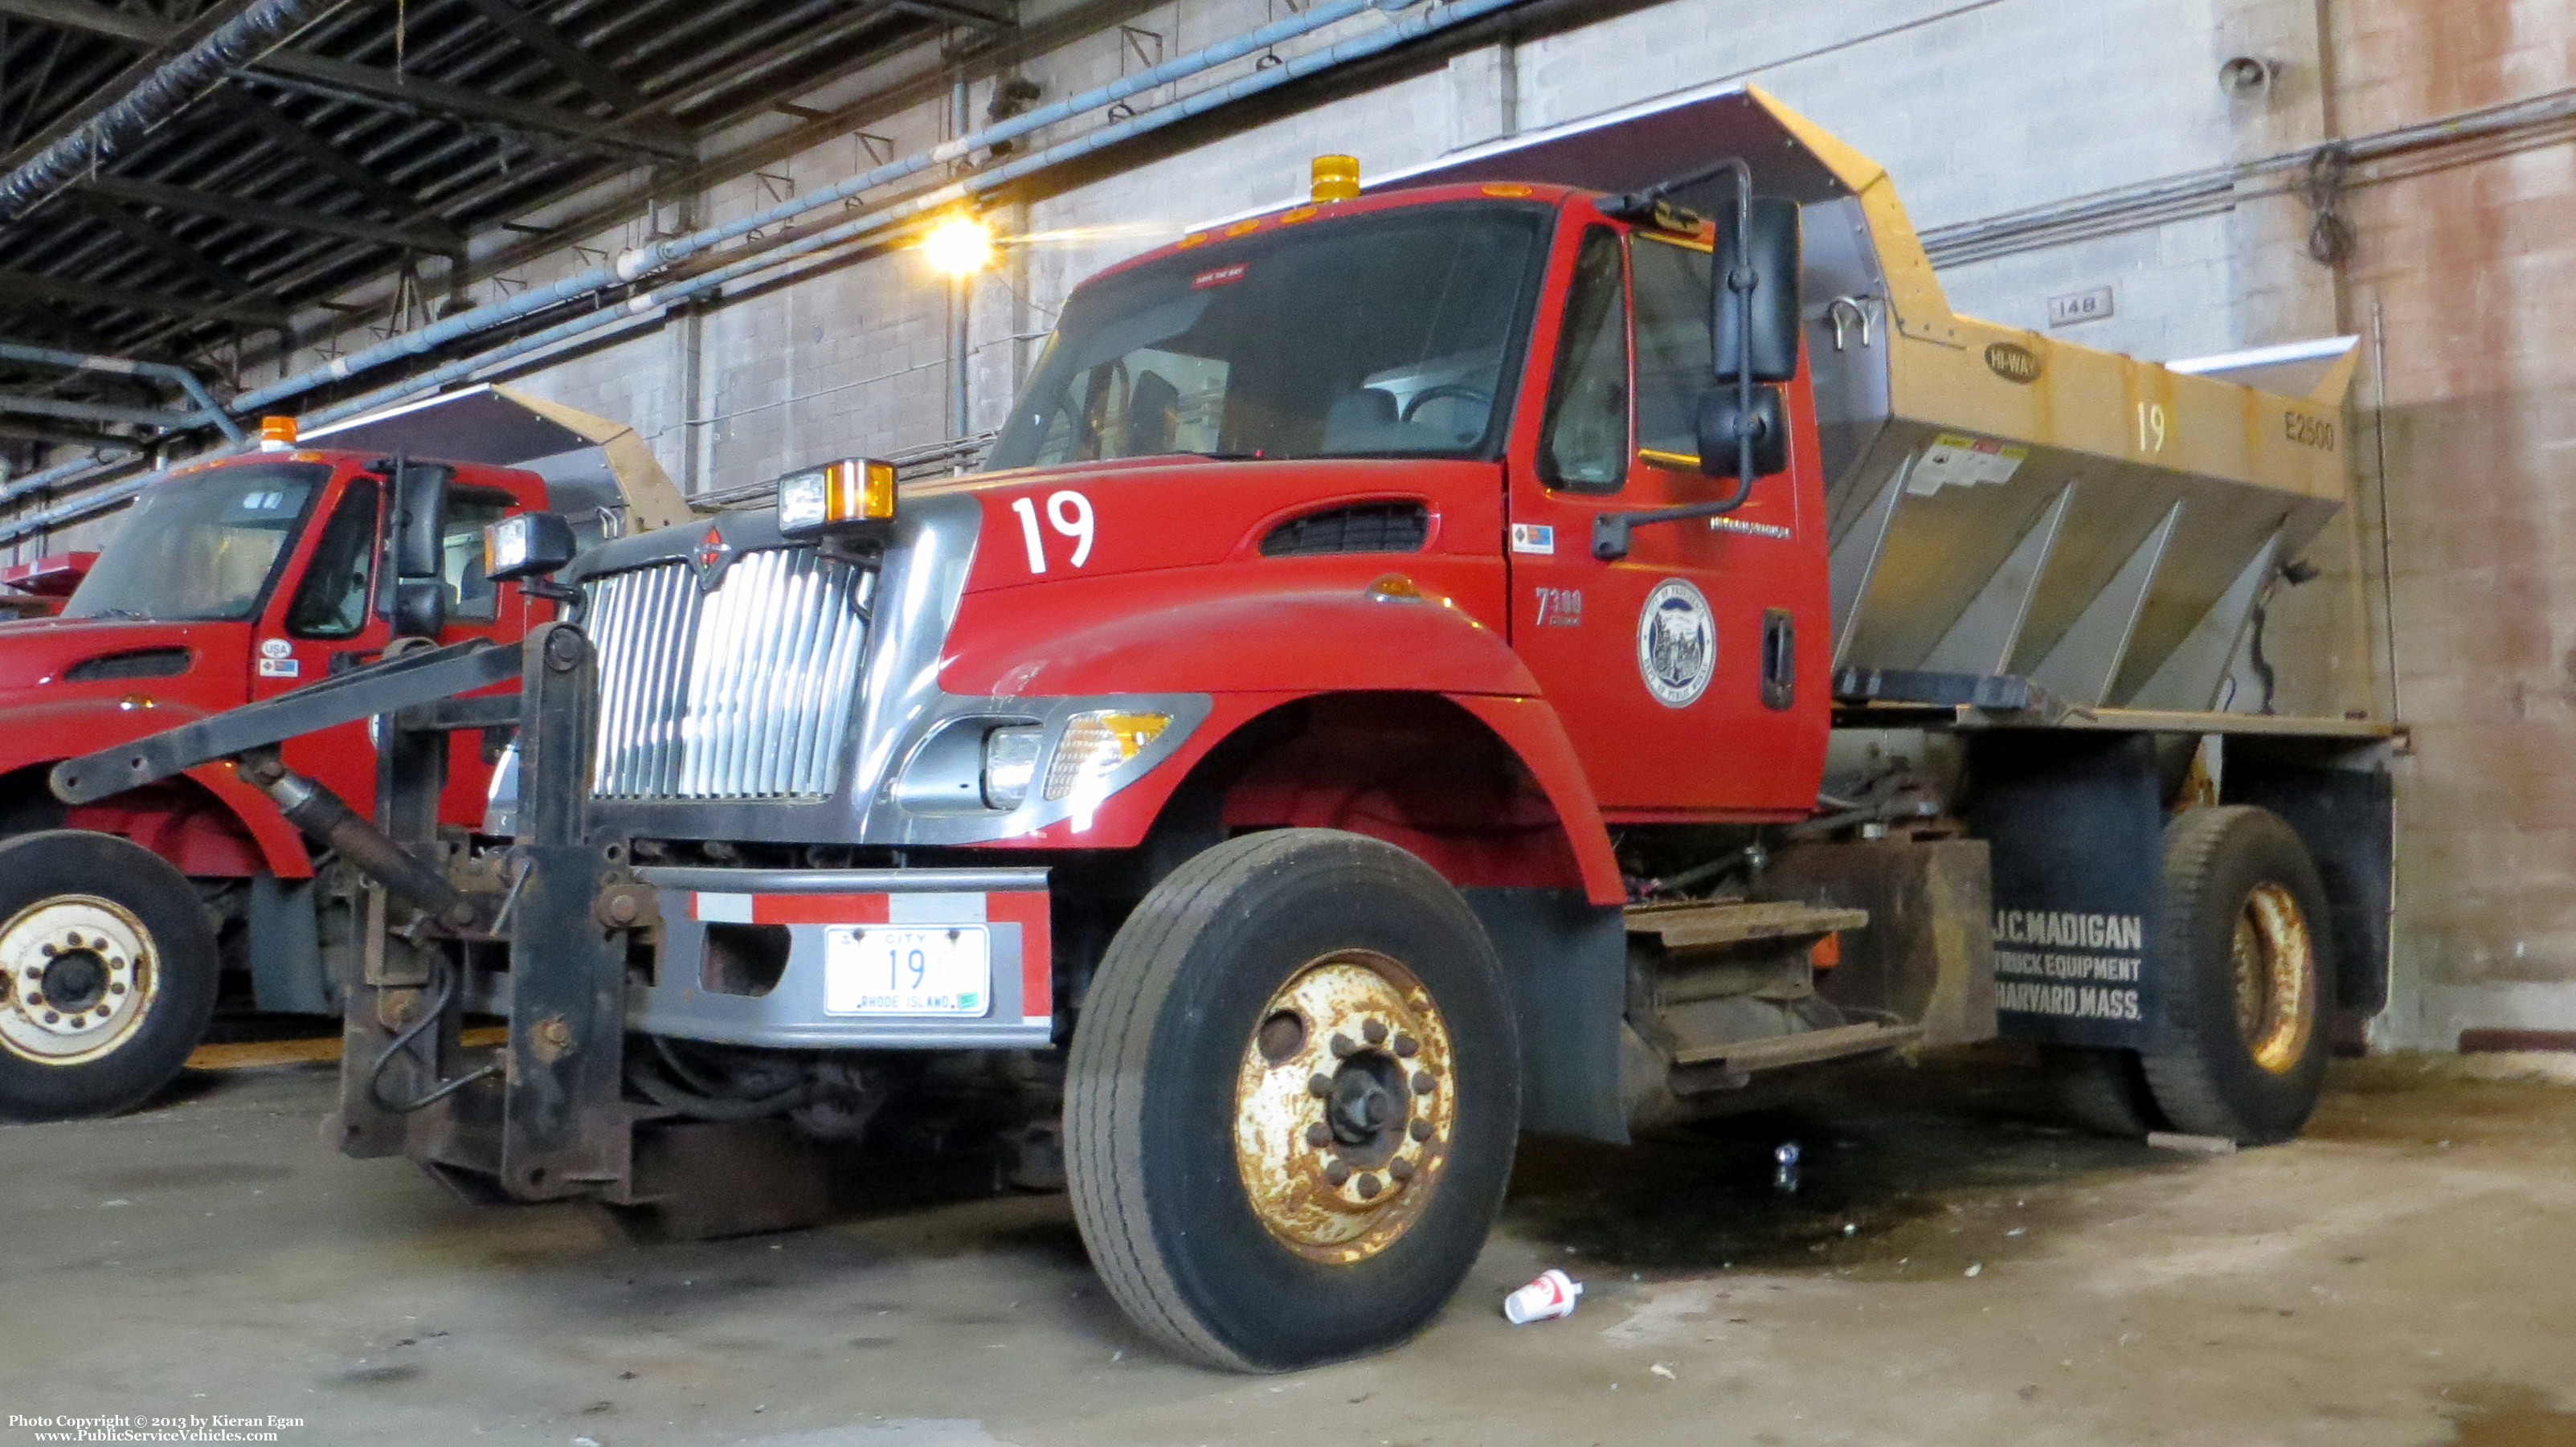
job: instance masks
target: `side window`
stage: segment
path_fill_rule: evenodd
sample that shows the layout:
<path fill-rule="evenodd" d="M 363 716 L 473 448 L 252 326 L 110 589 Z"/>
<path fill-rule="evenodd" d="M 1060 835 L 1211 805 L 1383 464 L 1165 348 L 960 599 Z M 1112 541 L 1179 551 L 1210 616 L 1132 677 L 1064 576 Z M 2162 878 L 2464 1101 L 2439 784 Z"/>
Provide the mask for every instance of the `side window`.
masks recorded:
<path fill-rule="evenodd" d="M 1610 229 L 1595 227 L 1584 234 L 1570 287 L 1550 390 L 1539 460 L 1542 477 L 1554 488 L 1588 492 L 1616 492 L 1625 478 L 1628 454 L 1628 328 L 1618 239 Z"/>
<path fill-rule="evenodd" d="M 486 526 L 503 518 L 511 505 L 508 495 L 480 488 L 450 490 L 442 539 L 442 575 L 449 593 L 448 612 L 451 620 L 490 621 L 497 617 L 498 604 L 497 587 L 483 572 L 482 537 Z"/>
<path fill-rule="evenodd" d="M 1695 470 L 1699 467 L 1696 421 L 1699 400 L 1714 384 L 1710 332 L 1712 261 L 1709 251 L 1638 232 L 1632 252 L 1636 314 L 1638 447 L 1649 462 Z"/>
<path fill-rule="evenodd" d="M 372 478 L 352 480 L 324 527 L 286 614 L 286 631 L 301 637 L 335 639 L 352 637 L 362 631 L 367 621 L 370 567 L 376 542 L 379 487 Z"/>

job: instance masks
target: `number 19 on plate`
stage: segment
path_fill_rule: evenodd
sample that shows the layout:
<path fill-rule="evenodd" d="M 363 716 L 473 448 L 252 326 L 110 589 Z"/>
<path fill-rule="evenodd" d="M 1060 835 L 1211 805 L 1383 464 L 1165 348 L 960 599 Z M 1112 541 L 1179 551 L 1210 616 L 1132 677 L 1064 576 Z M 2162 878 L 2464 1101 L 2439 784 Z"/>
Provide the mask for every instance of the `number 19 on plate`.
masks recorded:
<path fill-rule="evenodd" d="M 985 1015 L 990 1007 L 990 956 L 988 928 L 978 925 L 914 927 L 836 926 L 825 931 L 825 1012 L 848 1015 Z"/>

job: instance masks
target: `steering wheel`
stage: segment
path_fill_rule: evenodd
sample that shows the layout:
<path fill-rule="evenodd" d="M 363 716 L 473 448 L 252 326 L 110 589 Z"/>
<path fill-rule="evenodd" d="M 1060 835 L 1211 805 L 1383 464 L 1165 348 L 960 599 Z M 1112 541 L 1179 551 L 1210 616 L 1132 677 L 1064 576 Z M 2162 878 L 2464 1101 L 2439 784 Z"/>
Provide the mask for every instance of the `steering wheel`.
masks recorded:
<path fill-rule="evenodd" d="M 1413 421 L 1417 412 L 1428 402 L 1444 397 L 1462 398 L 1483 405 L 1490 414 L 1492 400 L 1490 395 L 1461 384 L 1438 384 L 1415 393 L 1402 410 L 1399 420 L 1409 423 Z"/>

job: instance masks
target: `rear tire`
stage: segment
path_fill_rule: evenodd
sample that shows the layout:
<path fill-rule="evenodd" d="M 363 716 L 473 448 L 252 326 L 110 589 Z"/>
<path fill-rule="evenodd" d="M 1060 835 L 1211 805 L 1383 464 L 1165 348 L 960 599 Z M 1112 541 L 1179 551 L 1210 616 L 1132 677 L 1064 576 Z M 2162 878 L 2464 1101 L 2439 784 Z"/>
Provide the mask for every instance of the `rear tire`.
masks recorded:
<path fill-rule="evenodd" d="M 2319 874 L 2298 836 L 2277 815 L 2255 807 L 2225 806 L 2187 811 L 2166 827 L 2164 926 L 2152 968 L 2167 994 L 2164 1048 L 2141 1053 L 2141 1067 L 2156 1105 L 2176 1130 L 2257 1144 L 2285 1141 L 2297 1133 L 2317 1104 L 2330 1051 L 2334 1009 L 2327 907 Z"/>
<path fill-rule="evenodd" d="M 220 963 L 214 929 L 190 881 L 163 859 L 119 836 L 59 829 L 0 841 L 0 1118 L 28 1121 L 108 1115 L 140 1103 L 170 1082 L 205 1035 L 216 1002 Z"/>
<path fill-rule="evenodd" d="M 1296 829 L 1237 838 L 1194 857 L 1147 895 L 1111 943 L 1084 1004 L 1069 1059 L 1065 1115 L 1067 1172 L 1077 1222 L 1110 1293 L 1145 1332 L 1178 1355 L 1229 1370 L 1277 1372 L 1359 1355 L 1405 1340 L 1433 1319 L 1473 1264 L 1503 1197 L 1518 1129 L 1518 1057 L 1514 1024 L 1491 943 L 1454 889 L 1413 855 L 1379 841 L 1336 831 Z"/>

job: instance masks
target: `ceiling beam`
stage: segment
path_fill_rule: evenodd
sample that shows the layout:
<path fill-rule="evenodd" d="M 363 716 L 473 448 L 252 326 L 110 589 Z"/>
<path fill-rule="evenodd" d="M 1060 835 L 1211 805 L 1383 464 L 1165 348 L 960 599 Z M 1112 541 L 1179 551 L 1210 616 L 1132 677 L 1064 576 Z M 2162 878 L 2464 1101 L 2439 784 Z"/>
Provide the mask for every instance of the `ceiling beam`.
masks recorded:
<path fill-rule="evenodd" d="M 206 256 L 201 251 L 150 221 L 101 196 L 75 192 L 76 203 L 82 212 L 99 220 L 151 254 L 182 269 L 201 282 L 220 291 L 253 300 L 274 301 L 259 295 L 259 287 Z"/>
<path fill-rule="evenodd" d="M 245 68 L 246 73 L 290 78 L 415 109 L 573 139 L 619 145 L 680 159 L 694 159 L 694 141 L 678 128 L 652 117 L 603 119 L 541 103 L 525 101 L 415 75 L 406 75 L 281 46 Z M 108 9 L 89 0 L 0 0 L 0 14 L 55 25 L 146 47 L 162 47 L 182 28 L 136 14 Z"/>
<path fill-rule="evenodd" d="M 0 413 L 12 413 L 105 423 L 124 423 L 171 429 L 195 424 L 198 413 L 51 398 L 0 392 Z"/>
<path fill-rule="evenodd" d="M 148 21 L 157 38 L 136 41 L 144 50 L 131 63 L 93 88 L 92 94 L 0 157 L 0 172 L 13 171 L 126 96 L 153 69 L 202 40 L 246 11 L 255 0 L 223 0 L 184 26 Z M 0 11 L 21 18 L 36 19 L 44 17 L 20 16 L 13 9 Z"/>
<path fill-rule="evenodd" d="M 521 7 L 516 0 L 467 0 L 472 7 L 521 44 L 543 56 L 553 67 L 597 98 L 622 113 L 642 110 L 648 103 L 647 97 L 636 87 L 572 41 L 541 16 Z"/>
<path fill-rule="evenodd" d="M 25 273 L 0 272 L 0 300 L 13 299 L 95 306 L 200 319 L 231 321 L 259 327 L 279 328 L 289 324 L 288 309 L 273 302 L 245 299 L 203 300 Z"/>
<path fill-rule="evenodd" d="M 98 176 L 77 182 L 81 189 L 96 195 L 140 205 L 190 212 L 248 224 L 294 230 L 439 254 L 455 254 L 464 250 L 464 238 L 444 225 L 386 223 L 314 211 L 300 205 L 282 205 L 166 184 L 114 176 Z"/>
<path fill-rule="evenodd" d="M 333 176 L 374 203 L 381 210 L 397 219 L 417 217 L 424 209 L 418 199 L 368 169 L 364 164 L 320 137 L 278 109 L 229 86 L 217 93 L 216 104 L 229 116 L 285 151 Z"/>
<path fill-rule="evenodd" d="M 966 0 L 896 0 L 896 8 L 937 19 L 988 30 L 1007 30 L 1015 27 L 1016 20 L 1009 7 L 989 7 Z"/>

